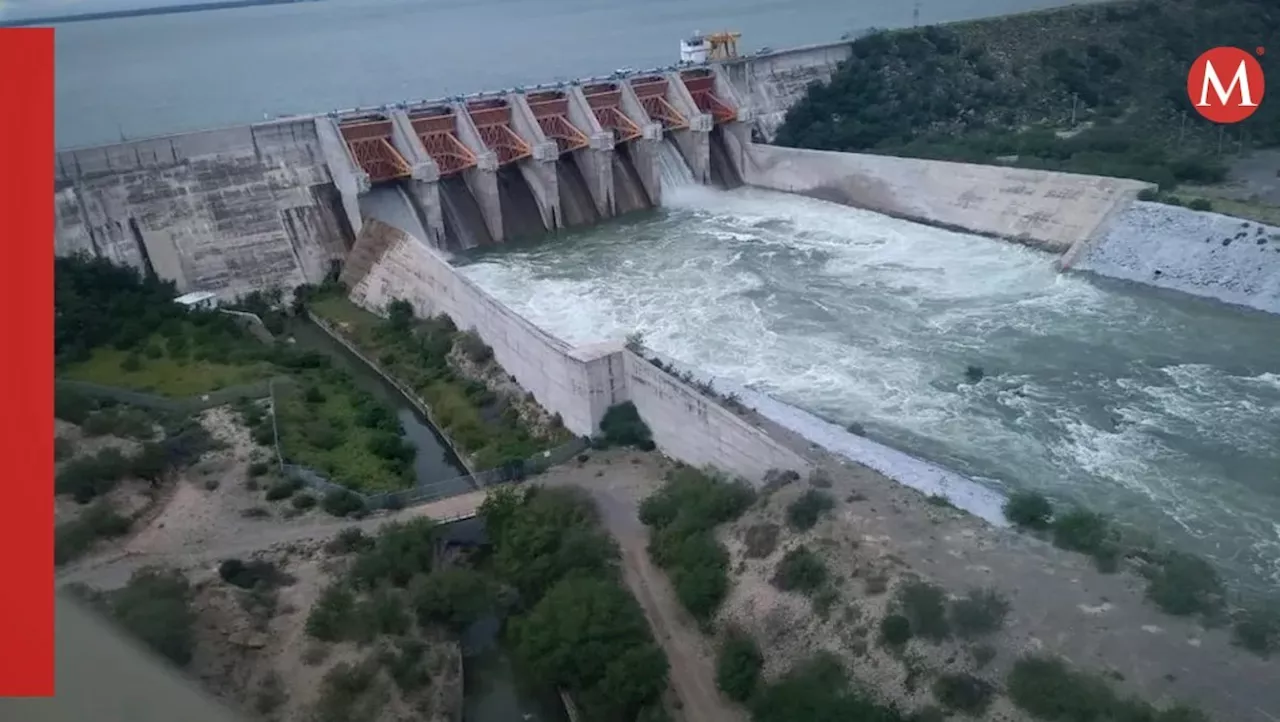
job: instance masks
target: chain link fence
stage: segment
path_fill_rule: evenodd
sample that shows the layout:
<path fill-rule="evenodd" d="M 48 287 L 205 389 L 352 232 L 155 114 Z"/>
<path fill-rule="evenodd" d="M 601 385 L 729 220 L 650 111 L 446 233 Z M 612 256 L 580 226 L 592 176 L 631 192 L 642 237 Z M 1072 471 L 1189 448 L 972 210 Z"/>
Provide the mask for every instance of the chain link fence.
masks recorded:
<path fill-rule="evenodd" d="M 272 384 L 282 379 L 271 379 L 224 388 L 207 394 L 185 398 L 176 398 L 122 388 L 66 379 L 55 379 L 55 393 L 75 394 L 100 400 L 105 400 L 168 412 L 192 413 L 246 399 L 258 399 L 270 396 Z"/>

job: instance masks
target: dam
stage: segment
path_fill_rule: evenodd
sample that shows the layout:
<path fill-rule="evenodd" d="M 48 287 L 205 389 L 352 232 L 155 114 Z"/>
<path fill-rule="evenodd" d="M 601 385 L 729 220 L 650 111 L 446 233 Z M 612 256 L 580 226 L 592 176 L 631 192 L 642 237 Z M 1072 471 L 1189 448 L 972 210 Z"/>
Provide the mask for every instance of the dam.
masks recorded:
<path fill-rule="evenodd" d="M 1277 229 L 1249 228 L 1249 243 L 1204 243 L 1205 235 L 1238 234 L 1239 219 L 1136 201 L 1144 182 L 1014 168 L 799 150 L 768 145 L 789 107 L 811 82 L 829 77 L 851 46 L 832 43 L 720 61 L 622 72 L 575 81 L 286 118 L 237 127 L 61 151 L 55 156 L 58 253 L 95 253 L 228 300 L 252 290 L 317 283 L 338 273 L 357 303 L 376 310 L 401 297 L 423 314 L 444 312 L 481 335 L 505 369 L 576 434 L 591 434 L 607 406 L 630 399 L 649 421 L 662 452 L 693 464 L 712 464 L 757 481 L 770 468 L 803 468 L 805 462 L 717 403 L 624 346 L 623 337 L 640 331 L 651 350 L 816 442 L 998 522 L 1000 493 L 1034 488 L 1111 513 L 1212 557 L 1243 584 L 1260 589 L 1280 582 L 1280 503 L 1274 488 L 1280 430 L 1280 322 L 1280 259 Z M 970 365 L 983 367 L 985 379 L 965 381 Z"/>

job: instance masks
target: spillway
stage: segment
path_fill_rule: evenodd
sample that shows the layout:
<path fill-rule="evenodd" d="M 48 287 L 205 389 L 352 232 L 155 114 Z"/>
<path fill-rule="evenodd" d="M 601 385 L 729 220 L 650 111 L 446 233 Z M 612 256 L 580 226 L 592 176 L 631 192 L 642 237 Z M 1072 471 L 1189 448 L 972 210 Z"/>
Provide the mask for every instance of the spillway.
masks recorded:
<path fill-rule="evenodd" d="M 718 388 L 740 389 L 749 401 L 764 393 L 791 406 L 760 401 L 762 411 L 812 437 L 842 435 L 845 447 L 874 456 L 879 469 L 911 476 L 903 459 L 821 421 L 861 425 L 868 439 L 962 474 L 974 487 L 948 491 L 987 500 L 987 514 L 998 515 L 998 492 L 1032 488 L 1112 514 L 1187 549 L 1211 556 L 1241 585 L 1258 589 L 1280 584 L 1280 343 L 1280 318 L 1177 295 L 1055 272 L 1050 256 L 1014 244 L 922 226 L 830 203 L 748 188 L 727 192 L 694 185 L 676 149 L 669 144 L 662 152 L 663 208 L 658 212 L 532 248 L 504 249 L 472 257 L 462 272 L 533 322 L 574 343 L 642 332 L 652 349 L 715 378 Z M 986 376 L 975 383 L 965 377 L 967 366 L 981 366 Z"/>

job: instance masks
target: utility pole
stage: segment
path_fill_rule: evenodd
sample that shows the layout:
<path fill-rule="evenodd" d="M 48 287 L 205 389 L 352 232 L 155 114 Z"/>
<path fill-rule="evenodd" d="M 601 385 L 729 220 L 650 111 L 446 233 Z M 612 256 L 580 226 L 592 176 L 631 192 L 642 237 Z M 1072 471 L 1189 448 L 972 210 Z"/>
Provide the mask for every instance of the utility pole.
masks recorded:
<path fill-rule="evenodd" d="M 1073 92 L 1070 122 L 1071 127 L 1075 127 L 1077 116 L 1078 93 Z"/>
<path fill-rule="evenodd" d="M 913 15 L 913 27 L 918 27 L 920 23 L 920 0 L 916 0 L 914 4 Z"/>

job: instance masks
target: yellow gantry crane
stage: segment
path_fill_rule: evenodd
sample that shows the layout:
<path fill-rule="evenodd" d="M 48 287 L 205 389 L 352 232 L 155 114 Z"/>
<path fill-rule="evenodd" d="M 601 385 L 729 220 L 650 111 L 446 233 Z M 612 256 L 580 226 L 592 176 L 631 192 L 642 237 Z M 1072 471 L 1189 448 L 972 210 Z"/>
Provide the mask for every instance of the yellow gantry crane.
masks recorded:
<path fill-rule="evenodd" d="M 706 35 L 706 39 L 710 45 L 708 56 L 710 60 L 724 60 L 738 57 L 737 42 L 741 35 L 737 32 L 719 32 Z"/>

